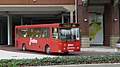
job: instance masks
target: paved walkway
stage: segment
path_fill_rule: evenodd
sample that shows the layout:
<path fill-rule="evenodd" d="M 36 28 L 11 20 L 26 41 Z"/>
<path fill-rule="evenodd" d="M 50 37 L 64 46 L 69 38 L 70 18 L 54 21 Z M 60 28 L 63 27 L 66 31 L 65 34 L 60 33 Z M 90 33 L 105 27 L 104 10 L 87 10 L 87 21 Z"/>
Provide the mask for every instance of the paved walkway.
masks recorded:
<path fill-rule="evenodd" d="M 27 59 L 27 58 L 31 59 L 38 58 L 39 59 L 45 57 L 54 57 L 56 56 L 48 55 L 36 54 L 22 53 L 16 52 L 12 52 L 8 51 L 0 50 L 0 59 Z"/>
<path fill-rule="evenodd" d="M 59 65 L 47 66 L 35 66 L 37 67 L 120 67 L 120 63 L 104 63 L 102 64 L 83 64 L 71 65 Z M 34 66 L 30 66 L 33 67 L 34 67 Z"/>
<path fill-rule="evenodd" d="M 27 52 L 22 53 L 18 51 L 18 52 L 9 51 L 7 50 L 8 51 L 2 50 L 0 50 L 0 59 L 24 59 L 22 58 L 27 59 L 27 58 L 30 59 L 38 58 L 49 57 L 58 57 L 58 55 L 49 55 L 38 53 L 25 53 Z M 74 55 L 74 54 L 71 56 L 82 56 L 83 55 L 88 56 L 92 54 L 93 55 L 115 55 L 115 53 L 114 48 L 110 47 L 100 46 L 96 46 L 98 47 L 83 48 L 81 48 L 81 52 L 78 52 L 78 53 Z M 14 49 L 14 47 L 13 46 L 13 49 L 16 50 L 18 49 Z M 63 56 L 68 56 L 69 55 L 65 55 Z M 62 56 L 64 55 L 60 55 Z"/>
<path fill-rule="evenodd" d="M 81 51 L 89 51 L 102 52 L 113 52 L 111 53 L 115 52 L 115 48 L 108 46 L 92 46 L 89 48 L 81 48 Z"/>

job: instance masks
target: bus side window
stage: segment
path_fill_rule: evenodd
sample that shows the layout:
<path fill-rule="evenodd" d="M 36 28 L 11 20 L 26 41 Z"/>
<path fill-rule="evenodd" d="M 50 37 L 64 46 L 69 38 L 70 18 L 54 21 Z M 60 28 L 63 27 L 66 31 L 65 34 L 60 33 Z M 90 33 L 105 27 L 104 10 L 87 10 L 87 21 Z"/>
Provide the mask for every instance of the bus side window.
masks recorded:
<path fill-rule="evenodd" d="M 28 36 L 27 29 L 23 28 L 22 31 L 22 37 L 27 37 Z"/>
<path fill-rule="evenodd" d="M 18 32 L 18 36 L 21 37 L 22 37 L 22 33 L 21 29 L 17 29 L 20 30 Z"/>
<path fill-rule="evenodd" d="M 35 28 L 34 33 L 35 31 L 35 37 L 40 38 L 41 38 L 41 28 Z"/>
<path fill-rule="evenodd" d="M 21 29 L 16 28 L 16 32 L 14 33 L 16 33 L 16 37 L 21 37 L 22 36 L 21 32 L 22 34 Z"/>
<path fill-rule="evenodd" d="M 58 28 L 57 27 L 53 27 L 52 30 L 52 38 L 54 39 L 58 39 Z"/>
<path fill-rule="evenodd" d="M 27 34 L 28 32 L 28 37 L 35 37 L 34 28 L 29 28 Z"/>
<path fill-rule="evenodd" d="M 49 38 L 50 36 L 50 28 L 46 28 L 48 27 L 44 28 L 43 29 L 43 37 L 45 38 Z"/>
<path fill-rule="evenodd" d="M 18 38 L 19 35 L 19 31 L 17 27 L 16 29 L 16 35 Z"/>

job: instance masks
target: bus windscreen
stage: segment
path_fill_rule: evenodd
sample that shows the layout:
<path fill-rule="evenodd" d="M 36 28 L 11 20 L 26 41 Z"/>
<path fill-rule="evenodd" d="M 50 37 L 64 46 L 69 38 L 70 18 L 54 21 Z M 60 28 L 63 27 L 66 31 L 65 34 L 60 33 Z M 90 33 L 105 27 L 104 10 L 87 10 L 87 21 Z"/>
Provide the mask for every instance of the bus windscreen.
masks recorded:
<path fill-rule="evenodd" d="M 80 38 L 80 37 L 79 33 L 80 35 L 79 28 L 61 28 L 60 31 L 60 40 L 67 40 L 65 41 L 74 40 L 79 40 Z"/>

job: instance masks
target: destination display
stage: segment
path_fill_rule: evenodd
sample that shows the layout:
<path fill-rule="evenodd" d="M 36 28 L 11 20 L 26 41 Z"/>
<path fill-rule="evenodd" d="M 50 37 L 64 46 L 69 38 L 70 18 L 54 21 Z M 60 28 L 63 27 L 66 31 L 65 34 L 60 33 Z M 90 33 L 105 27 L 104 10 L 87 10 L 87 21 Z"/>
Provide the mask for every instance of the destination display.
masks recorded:
<path fill-rule="evenodd" d="M 77 24 L 60 24 L 60 27 L 79 27 L 81 25 Z"/>

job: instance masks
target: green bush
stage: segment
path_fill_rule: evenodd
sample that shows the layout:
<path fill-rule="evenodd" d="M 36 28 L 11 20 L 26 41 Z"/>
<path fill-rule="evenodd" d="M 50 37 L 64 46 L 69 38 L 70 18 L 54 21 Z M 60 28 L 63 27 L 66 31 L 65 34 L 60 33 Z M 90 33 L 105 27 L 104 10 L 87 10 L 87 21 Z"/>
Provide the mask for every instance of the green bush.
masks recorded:
<path fill-rule="evenodd" d="M 67 64 L 85 64 L 100 63 L 120 63 L 120 56 L 74 56 L 72 57 L 54 57 L 52 58 L 48 57 L 40 59 L 34 58 L 36 59 L 17 59 L 19 60 L 15 59 L 4 59 L 0 60 L 0 67 L 11 67 L 26 66 L 37 66 L 41 65 L 39 66 L 44 65 L 52 65 Z"/>

